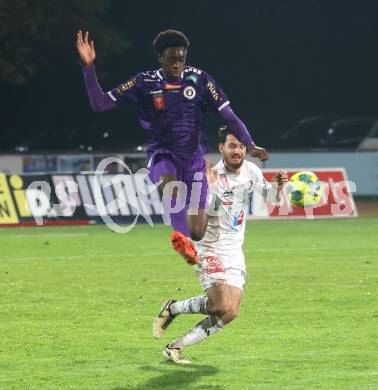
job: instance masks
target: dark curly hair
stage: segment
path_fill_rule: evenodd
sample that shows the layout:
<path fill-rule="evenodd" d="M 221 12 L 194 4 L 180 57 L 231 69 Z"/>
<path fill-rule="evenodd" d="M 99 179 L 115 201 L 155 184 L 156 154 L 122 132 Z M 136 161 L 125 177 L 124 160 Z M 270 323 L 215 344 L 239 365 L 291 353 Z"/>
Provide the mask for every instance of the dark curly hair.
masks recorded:
<path fill-rule="evenodd" d="M 226 125 L 222 125 L 224 126 L 219 127 L 218 132 L 218 139 L 219 143 L 225 144 L 227 137 L 229 134 L 233 134 L 230 130 L 228 126 Z"/>
<path fill-rule="evenodd" d="M 153 46 L 156 54 L 161 55 L 167 47 L 183 47 L 186 49 L 189 47 L 190 43 L 188 39 L 183 32 L 171 29 L 169 29 L 159 33 L 156 37 L 153 42 Z"/>

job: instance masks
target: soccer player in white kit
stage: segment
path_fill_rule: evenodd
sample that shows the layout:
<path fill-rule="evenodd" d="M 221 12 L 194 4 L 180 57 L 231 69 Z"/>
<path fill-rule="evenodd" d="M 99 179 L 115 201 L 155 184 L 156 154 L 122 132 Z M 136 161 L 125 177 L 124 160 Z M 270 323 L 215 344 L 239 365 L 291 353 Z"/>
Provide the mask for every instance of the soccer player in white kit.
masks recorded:
<path fill-rule="evenodd" d="M 206 294 L 179 301 L 171 299 L 165 302 L 153 325 L 153 334 L 154 338 L 160 338 L 173 320 L 180 314 L 206 314 L 207 316 L 185 335 L 168 344 L 163 351 L 165 358 L 179 364 L 191 363 L 182 357 L 183 348 L 200 342 L 215 333 L 238 316 L 245 281 L 246 271 L 244 255 L 242 249 L 244 239 L 245 223 L 251 197 L 257 194 L 271 201 L 278 201 L 283 185 L 287 180 L 287 172 L 281 171 L 274 176 L 271 184 L 264 179 L 261 169 L 251 162 L 245 160 L 246 148 L 229 130 L 226 125 L 219 129 L 219 148 L 222 158 L 213 169 L 209 171 L 208 178 L 211 196 L 206 233 L 202 240 L 195 244 L 199 260 L 195 267 L 202 287 Z"/>

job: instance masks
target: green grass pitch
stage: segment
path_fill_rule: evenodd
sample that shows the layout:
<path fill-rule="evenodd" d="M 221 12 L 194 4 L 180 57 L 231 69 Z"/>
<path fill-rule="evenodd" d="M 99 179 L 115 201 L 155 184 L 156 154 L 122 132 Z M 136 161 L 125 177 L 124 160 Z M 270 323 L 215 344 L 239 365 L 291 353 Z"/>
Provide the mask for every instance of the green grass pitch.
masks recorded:
<path fill-rule="evenodd" d="M 191 328 L 202 316 L 189 315 L 177 317 L 162 340 L 154 340 L 151 333 L 153 320 L 164 300 L 171 297 L 181 299 L 200 294 L 201 290 L 193 269 L 187 266 L 169 246 L 169 227 L 140 225 L 128 234 L 116 234 L 103 226 L 0 229 L 0 389 L 107 389 L 111 390 L 206 389 L 378 389 L 378 219 L 254 222 L 248 223 L 245 244 L 248 273 L 248 280 L 239 318 L 217 334 L 202 343 L 186 349 L 186 355 L 194 361 L 191 367 L 176 366 L 164 361 L 161 352 L 164 345 Z"/>

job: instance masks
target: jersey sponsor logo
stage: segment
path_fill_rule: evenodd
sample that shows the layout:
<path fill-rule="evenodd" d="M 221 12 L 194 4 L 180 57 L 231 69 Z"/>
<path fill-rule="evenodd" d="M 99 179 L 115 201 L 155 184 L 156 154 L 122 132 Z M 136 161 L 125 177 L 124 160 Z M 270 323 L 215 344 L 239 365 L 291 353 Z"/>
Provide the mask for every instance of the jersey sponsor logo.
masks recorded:
<path fill-rule="evenodd" d="M 165 103 L 164 98 L 162 94 L 156 94 L 154 95 L 153 96 L 154 106 L 156 110 L 164 110 L 165 107 Z"/>
<path fill-rule="evenodd" d="M 120 85 L 116 90 L 119 95 L 121 95 L 127 91 L 128 90 L 134 87 L 137 83 L 136 79 L 131 79 L 125 83 Z"/>
<path fill-rule="evenodd" d="M 228 197 L 234 194 L 232 190 L 229 189 L 223 192 L 223 197 Z"/>
<path fill-rule="evenodd" d="M 165 89 L 167 90 L 178 89 L 182 88 L 182 85 L 180 84 L 166 83 L 165 85 Z"/>
<path fill-rule="evenodd" d="M 161 95 L 163 92 L 163 90 L 159 89 L 161 90 L 155 90 L 150 92 L 150 94 L 155 95 L 156 94 L 157 95 Z"/>
<path fill-rule="evenodd" d="M 225 201 L 224 200 L 223 205 L 228 206 L 232 206 L 233 205 L 233 201 Z"/>
<path fill-rule="evenodd" d="M 155 82 L 158 80 L 154 79 L 143 79 L 144 82 Z"/>
<path fill-rule="evenodd" d="M 191 86 L 188 86 L 184 88 L 183 94 L 187 99 L 191 100 L 195 98 L 196 94 L 196 90 Z"/>
<path fill-rule="evenodd" d="M 203 259 L 203 261 L 204 269 L 205 273 L 209 274 L 216 273 L 223 273 L 225 270 L 222 264 L 217 256 L 208 256 Z"/>
<path fill-rule="evenodd" d="M 207 83 L 207 87 L 214 100 L 217 102 L 221 101 L 221 98 L 214 84 L 210 81 Z"/>

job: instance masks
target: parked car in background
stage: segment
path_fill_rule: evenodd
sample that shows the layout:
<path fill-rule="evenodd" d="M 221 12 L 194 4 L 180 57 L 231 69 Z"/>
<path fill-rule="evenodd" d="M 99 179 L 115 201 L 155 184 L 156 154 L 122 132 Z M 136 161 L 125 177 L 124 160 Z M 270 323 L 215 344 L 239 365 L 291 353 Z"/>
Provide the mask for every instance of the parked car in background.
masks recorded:
<path fill-rule="evenodd" d="M 367 118 L 363 117 L 361 118 L 348 118 L 335 121 L 327 131 L 326 136 L 321 141 L 324 146 L 331 148 L 353 149 L 357 149 L 362 140 L 367 136 L 376 122 L 377 118 Z"/>
<path fill-rule="evenodd" d="M 378 150 L 378 121 L 376 121 L 371 130 L 358 146 L 357 149 L 359 151 L 369 151 Z"/>
<path fill-rule="evenodd" d="M 332 125 L 332 123 L 341 117 L 334 115 L 329 115 L 325 116 L 317 116 L 307 117 L 300 120 L 292 127 L 281 134 L 278 138 L 279 143 L 276 145 L 280 149 L 300 149 L 317 148 L 322 147 L 321 141 L 320 141 L 326 132 Z"/>
<path fill-rule="evenodd" d="M 356 150 L 362 141 L 369 133 L 376 122 L 378 118 L 358 117 L 345 118 L 335 115 L 328 115 L 326 116 L 315 116 L 302 119 L 294 126 L 282 134 L 279 138 L 279 144 L 277 144 L 277 149 L 310 149 L 314 150 L 335 149 L 351 149 Z"/>

